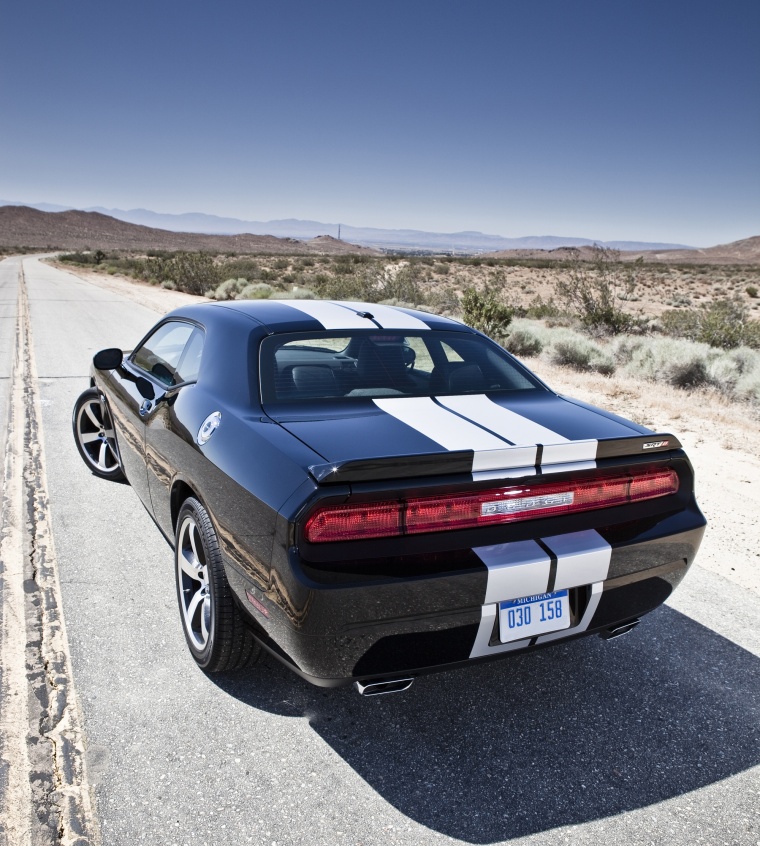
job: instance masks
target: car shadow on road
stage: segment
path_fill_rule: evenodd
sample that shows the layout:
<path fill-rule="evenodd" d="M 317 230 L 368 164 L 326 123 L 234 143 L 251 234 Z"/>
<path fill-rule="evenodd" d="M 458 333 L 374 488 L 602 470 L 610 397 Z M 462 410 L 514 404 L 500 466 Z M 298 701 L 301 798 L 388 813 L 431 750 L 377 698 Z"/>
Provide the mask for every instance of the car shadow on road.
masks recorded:
<path fill-rule="evenodd" d="M 472 843 L 491 843 L 614 815 L 682 795 L 760 764 L 760 659 L 671 608 L 664 607 L 646 618 L 635 634 L 606 643 L 594 637 L 455 672 L 419 678 L 407 694 L 364 699 L 351 690 L 325 691 L 311 687 L 271 659 L 236 676 L 215 678 L 216 683 L 230 695 L 254 707 L 278 714 L 307 718 L 313 730 L 374 789 L 407 817 L 443 834 Z"/>

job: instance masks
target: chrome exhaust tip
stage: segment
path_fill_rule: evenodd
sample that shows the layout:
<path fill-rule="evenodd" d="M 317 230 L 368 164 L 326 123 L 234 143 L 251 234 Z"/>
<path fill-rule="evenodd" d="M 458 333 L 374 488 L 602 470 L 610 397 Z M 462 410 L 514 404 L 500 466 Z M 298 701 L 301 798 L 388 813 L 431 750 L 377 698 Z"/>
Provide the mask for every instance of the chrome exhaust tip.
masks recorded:
<path fill-rule="evenodd" d="M 623 623 L 600 632 L 600 637 L 605 640 L 609 640 L 619 637 L 628 633 L 638 626 L 641 621 L 638 617 L 636 619 Z"/>
<path fill-rule="evenodd" d="M 354 686 L 360 695 L 368 697 L 403 692 L 410 688 L 415 678 L 403 678 L 401 679 L 392 679 L 373 682 L 363 683 L 359 681 L 354 681 Z"/>

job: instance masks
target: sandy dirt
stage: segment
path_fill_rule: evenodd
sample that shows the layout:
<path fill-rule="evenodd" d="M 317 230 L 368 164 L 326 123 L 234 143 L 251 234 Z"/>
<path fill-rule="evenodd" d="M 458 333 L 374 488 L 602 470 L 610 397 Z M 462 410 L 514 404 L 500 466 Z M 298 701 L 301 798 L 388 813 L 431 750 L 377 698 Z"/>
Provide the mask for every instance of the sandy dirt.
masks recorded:
<path fill-rule="evenodd" d="M 602 407 L 660 432 L 672 433 L 681 440 L 695 468 L 698 501 L 709 523 L 696 564 L 760 595 L 760 521 L 756 515 L 760 498 L 760 424 L 744 405 L 727 403 L 725 398 L 706 392 L 690 392 L 619 376 L 607 377 L 577 372 L 528 358 L 525 363 L 555 390 Z M 124 296 L 162 314 L 181 305 L 206 299 L 135 282 L 126 278 L 77 269 L 74 273 L 80 278 Z"/>

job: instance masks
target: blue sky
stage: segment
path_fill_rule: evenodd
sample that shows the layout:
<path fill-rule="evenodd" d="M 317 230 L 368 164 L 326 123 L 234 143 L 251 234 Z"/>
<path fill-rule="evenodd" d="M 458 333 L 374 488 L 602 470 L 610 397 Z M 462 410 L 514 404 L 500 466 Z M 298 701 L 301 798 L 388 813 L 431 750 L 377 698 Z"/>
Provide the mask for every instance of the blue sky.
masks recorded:
<path fill-rule="evenodd" d="M 259 220 L 292 217 L 358 225 L 443 231 L 476 230 L 513 237 L 542 234 L 711 245 L 760 234 L 760 4 L 755 0 L 717 2 L 498 0 L 349 2 L 276 0 L 105 3 L 83 0 L 5 3 L 0 54 L 0 198 L 181 213 L 194 211 Z"/>

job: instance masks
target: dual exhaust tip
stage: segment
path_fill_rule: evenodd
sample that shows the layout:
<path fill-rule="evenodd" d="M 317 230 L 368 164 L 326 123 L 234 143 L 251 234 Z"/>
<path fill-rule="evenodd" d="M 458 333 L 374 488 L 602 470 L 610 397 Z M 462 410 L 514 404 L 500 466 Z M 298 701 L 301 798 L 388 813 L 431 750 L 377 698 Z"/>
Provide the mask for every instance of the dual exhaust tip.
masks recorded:
<path fill-rule="evenodd" d="M 605 640 L 610 640 L 621 636 L 630 632 L 640 623 L 640 619 L 636 618 L 627 622 L 614 626 L 600 632 L 600 637 Z"/>
<path fill-rule="evenodd" d="M 389 679 L 371 682 L 365 682 L 355 681 L 354 686 L 360 695 L 367 697 L 398 693 L 404 692 L 410 688 L 415 678 L 401 678 L 399 679 Z"/>

